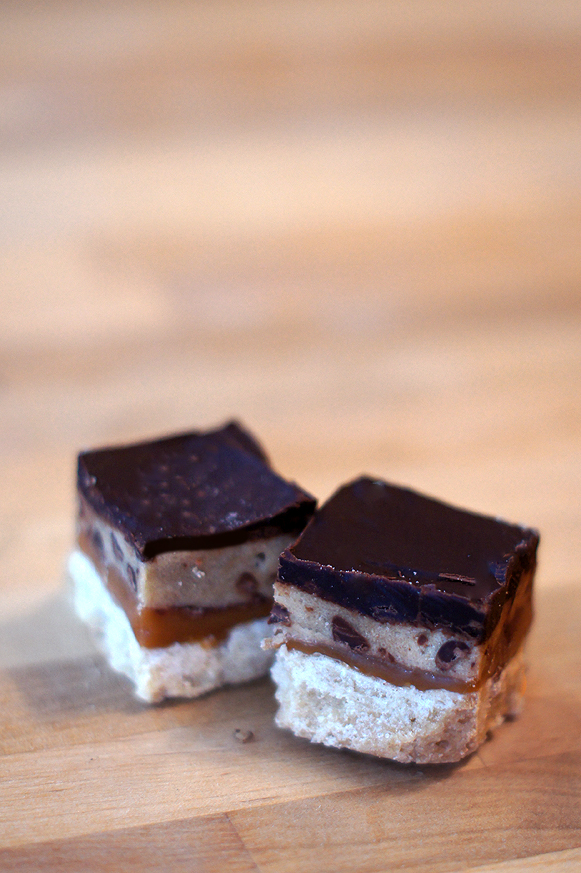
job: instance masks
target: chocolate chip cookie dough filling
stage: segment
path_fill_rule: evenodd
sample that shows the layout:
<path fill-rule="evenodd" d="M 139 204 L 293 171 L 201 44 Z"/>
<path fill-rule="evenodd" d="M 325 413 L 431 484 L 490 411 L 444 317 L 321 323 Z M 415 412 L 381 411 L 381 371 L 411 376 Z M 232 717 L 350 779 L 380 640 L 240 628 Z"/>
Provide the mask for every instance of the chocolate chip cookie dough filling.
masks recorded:
<path fill-rule="evenodd" d="M 68 562 L 77 613 L 93 630 L 111 666 L 134 681 L 137 696 L 152 703 L 167 697 L 194 697 L 225 684 L 243 682 L 267 673 L 272 656 L 260 648 L 272 602 L 273 585 L 280 552 L 295 540 L 314 510 L 315 500 L 307 493 L 274 473 L 258 443 L 234 421 L 217 430 L 182 434 L 148 442 L 84 452 L 78 456 L 78 490 L 77 545 Z"/>
<path fill-rule="evenodd" d="M 279 706 L 275 722 L 299 736 L 328 745 L 356 750 L 403 762 L 436 763 L 457 761 L 474 751 L 500 722 L 519 711 L 525 684 L 522 648 L 532 619 L 532 590 L 539 536 L 536 531 L 455 508 L 406 489 L 363 477 L 341 488 L 315 515 L 295 544 L 281 554 L 271 619 L 275 631 L 266 645 L 277 650 L 272 672 Z"/>

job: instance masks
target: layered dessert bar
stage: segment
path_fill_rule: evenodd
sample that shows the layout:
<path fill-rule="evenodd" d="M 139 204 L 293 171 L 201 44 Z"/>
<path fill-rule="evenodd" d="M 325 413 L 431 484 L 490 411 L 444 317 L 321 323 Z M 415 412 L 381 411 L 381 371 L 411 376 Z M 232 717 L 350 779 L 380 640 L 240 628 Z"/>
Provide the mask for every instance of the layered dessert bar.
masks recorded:
<path fill-rule="evenodd" d="M 77 546 L 70 557 L 69 572 L 73 582 L 74 603 L 79 616 L 91 626 L 112 667 L 128 676 L 135 683 L 136 695 L 153 703 L 167 697 L 194 697 L 221 685 L 249 680 L 267 673 L 271 657 L 260 648 L 272 602 L 273 585 L 280 552 L 294 540 L 314 510 L 315 499 L 273 471 L 260 445 L 235 422 L 209 432 L 190 432 L 148 442 L 84 452 L 78 456 L 78 495 Z"/>
<path fill-rule="evenodd" d="M 382 481 L 362 477 L 340 489 L 311 520 L 297 542 L 282 552 L 271 619 L 275 631 L 267 645 L 277 650 L 272 672 L 278 703 L 277 724 L 315 742 L 352 749 L 403 762 L 432 763 L 457 761 L 474 751 L 505 717 L 518 713 L 525 684 L 523 644 L 532 619 L 532 590 L 539 536 L 536 531 L 463 510 Z"/>

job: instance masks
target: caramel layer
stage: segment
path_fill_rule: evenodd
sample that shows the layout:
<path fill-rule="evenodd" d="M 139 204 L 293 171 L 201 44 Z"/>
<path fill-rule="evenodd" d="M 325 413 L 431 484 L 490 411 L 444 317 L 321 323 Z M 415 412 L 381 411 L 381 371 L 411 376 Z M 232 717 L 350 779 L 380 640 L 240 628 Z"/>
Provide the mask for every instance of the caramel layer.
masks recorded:
<path fill-rule="evenodd" d="M 271 606 L 271 600 L 260 597 L 246 604 L 222 607 L 199 609 L 192 607 L 173 607 L 166 609 L 155 609 L 147 607 L 139 607 L 136 596 L 115 566 L 104 566 L 86 534 L 80 534 L 78 540 L 79 547 L 92 561 L 113 599 L 126 613 L 138 643 L 145 648 L 164 648 L 176 642 L 183 643 L 199 642 L 212 647 L 223 640 L 235 625 L 268 616 Z"/>

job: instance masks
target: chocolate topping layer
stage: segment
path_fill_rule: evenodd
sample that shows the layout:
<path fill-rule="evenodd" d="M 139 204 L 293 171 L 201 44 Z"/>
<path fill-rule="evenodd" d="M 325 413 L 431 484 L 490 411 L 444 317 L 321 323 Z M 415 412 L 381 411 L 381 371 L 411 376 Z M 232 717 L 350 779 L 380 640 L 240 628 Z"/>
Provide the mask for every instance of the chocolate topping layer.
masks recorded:
<path fill-rule="evenodd" d="M 341 488 L 317 513 L 296 543 L 281 555 L 279 574 L 280 580 L 384 622 L 409 622 L 428 627 L 443 626 L 480 640 L 486 639 L 499 621 L 504 607 L 513 600 L 518 588 L 529 587 L 535 566 L 539 536 L 536 531 L 456 508 L 406 489 L 364 477 Z"/>
<path fill-rule="evenodd" d="M 234 421 L 221 428 L 207 433 L 191 432 L 153 441 L 80 453 L 78 460 L 78 489 L 93 509 L 124 534 L 141 558 L 148 559 L 163 551 L 227 545 L 246 539 L 255 532 L 300 530 L 314 511 L 315 499 L 275 473 L 258 443 Z"/>

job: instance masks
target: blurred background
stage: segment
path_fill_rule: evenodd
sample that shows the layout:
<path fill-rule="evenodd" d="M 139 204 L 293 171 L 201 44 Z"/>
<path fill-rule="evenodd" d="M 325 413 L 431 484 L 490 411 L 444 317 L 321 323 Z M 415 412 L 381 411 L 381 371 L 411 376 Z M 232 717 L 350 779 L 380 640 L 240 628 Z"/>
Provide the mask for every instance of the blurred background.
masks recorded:
<path fill-rule="evenodd" d="M 579 398 L 581 385 L 581 5 L 576 2 L 355 2 L 351 0 L 210 2 L 7 2 L 0 6 L 0 538 L 2 614 L 16 636 L 33 610 L 62 587 L 64 561 L 73 531 L 75 453 L 80 449 L 240 419 L 261 439 L 277 468 L 324 500 L 339 484 L 364 471 L 466 506 L 540 527 L 543 539 L 539 585 L 581 584 L 581 455 Z"/>

